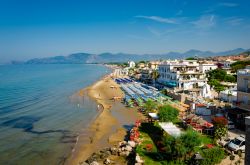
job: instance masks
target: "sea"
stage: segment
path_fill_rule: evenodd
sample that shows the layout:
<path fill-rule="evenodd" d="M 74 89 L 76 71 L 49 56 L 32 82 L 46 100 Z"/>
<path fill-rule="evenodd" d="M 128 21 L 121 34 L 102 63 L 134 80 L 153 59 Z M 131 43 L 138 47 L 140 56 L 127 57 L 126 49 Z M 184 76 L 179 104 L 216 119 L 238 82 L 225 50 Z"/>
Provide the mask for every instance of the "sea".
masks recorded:
<path fill-rule="evenodd" d="M 70 156 L 77 142 L 77 137 L 86 130 L 90 122 L 93 121 L 99 112 L 95 102 L 84 95 L 84 96 L 74 100 L 72 96 L 76 94 L 79 90 L 88 86 L 99 80 L 99 79 L 112 71 L 103 65 L 87 64 L 27 64 L 25 65 L 1 65 L 0 68 L 0 164 L 21 165 L 51 165 L 64 164 L 65 160 Z"/>

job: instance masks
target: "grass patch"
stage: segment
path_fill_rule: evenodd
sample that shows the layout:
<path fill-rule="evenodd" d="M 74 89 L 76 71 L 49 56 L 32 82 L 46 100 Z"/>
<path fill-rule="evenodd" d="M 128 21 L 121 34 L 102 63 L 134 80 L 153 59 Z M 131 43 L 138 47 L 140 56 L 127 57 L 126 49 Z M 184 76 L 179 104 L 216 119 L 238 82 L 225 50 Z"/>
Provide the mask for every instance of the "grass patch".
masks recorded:
<path fill-rule="evenodd" d="M 140 135 L 141 140 L 142 138 L 142 143 L 140 144 L 136 147 L 136 151 L 142 158 L 145 162 L 145 164 L 150 165 L 161 165 L 162 163 L 154 159 L 157 158 L 158 153 L 157 152 L 157 148 L 154 143 L 150 137 L 147 133 L 141 132 Z M 152 150 L 148 151 L 147 148 L 148 145 L 152 145 Z"/>

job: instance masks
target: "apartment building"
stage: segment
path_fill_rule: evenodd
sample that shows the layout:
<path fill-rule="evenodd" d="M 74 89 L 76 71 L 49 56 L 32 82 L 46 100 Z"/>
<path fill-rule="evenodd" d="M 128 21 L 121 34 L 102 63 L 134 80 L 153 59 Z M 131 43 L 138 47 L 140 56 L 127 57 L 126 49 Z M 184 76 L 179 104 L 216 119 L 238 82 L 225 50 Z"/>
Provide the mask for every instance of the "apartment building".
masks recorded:
<path fill-rule="evenodd" d="M 209 62 L 205 63 L 200 63 L 199 66 L 199 71 L 203 73 L 207 73 L 207 72 L 218 68 L 218 65 L 212 62 Z"/>
<path fill-rule="evenodd" d="M 237 75 L 237 107 L 239 108 L 250 112 L 250 66 L 249 66 L 244 69 L 238 70 Z"/>
<path fill-rule="evenodd" d="M 207 81 L 207 80 L 205 76 L 205 70 L 200 70 L 200 64 L 195 60 L 176 60 L 172 61 L 166 61 L 159 64 L 159 72 L 160 76 L 158 80 L 161 84 L 163 84 L 168 87 L 175 87 L 176 89 L 185 90 L 192 90 L 199 89 L 205 85 Z"/>

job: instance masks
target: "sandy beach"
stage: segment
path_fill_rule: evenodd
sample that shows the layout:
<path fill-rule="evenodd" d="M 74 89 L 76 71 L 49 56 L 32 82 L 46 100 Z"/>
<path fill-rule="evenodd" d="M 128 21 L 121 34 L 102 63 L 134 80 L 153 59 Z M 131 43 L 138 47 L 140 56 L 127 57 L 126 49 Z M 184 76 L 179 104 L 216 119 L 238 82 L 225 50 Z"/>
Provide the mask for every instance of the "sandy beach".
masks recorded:
<path fill-rule="evenodd" d="M 75 165 L 79 164 L 81 162 L 85 161 L 93 152 L 97 151 L 102 148 L 110 146 L 116 144 L 124 139 L 128 127 L 135 122 L 136 118 L 137 119 L 143 118 L 141 114 L 137 112 L 136 108 L 127 108 L 122 104 L 120 100 L 115 101 L 111 98 L 117 97 L 120 98 L 124 97 L 124 94 L 117 84 L 111 79 L 110 75 L 103 78 L 94 84 L 86 88 L 79 91 L 77 95 L 82 96 L 87 93 L 88 96 L 95 100 L 97 104 L 97 108 L 101 111 L 97 117 L 90 125 L 88 129 L 88 134 L 83 137 L 80 136 L 77 144 L 71 156 L 67 161 L 66 164 Z M 81 142 L 81 138 L 86 138 L 87 135 L 88 142 Z"/>

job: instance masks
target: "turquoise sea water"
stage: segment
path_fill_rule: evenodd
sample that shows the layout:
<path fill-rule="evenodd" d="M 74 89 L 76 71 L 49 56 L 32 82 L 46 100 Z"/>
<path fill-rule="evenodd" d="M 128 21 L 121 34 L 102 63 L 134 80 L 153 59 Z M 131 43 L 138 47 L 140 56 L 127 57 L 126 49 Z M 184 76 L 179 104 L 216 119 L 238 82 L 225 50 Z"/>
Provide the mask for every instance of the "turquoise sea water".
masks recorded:
<path fill-rule="evenodd" d="M 79 90 L 91 84 L 99 79 L 111 71 L 105 67 L 100 65 L 91 65 L 53 64 L 51 65 L 4 65 L 0 66 L 0 164 L 63 164 L 66 158 L 71 152 L 75 145 L 77 136 L 98 113 L 95 103 L 89 99 L 79 101 L 72 101 L 71 96 Z"/>

